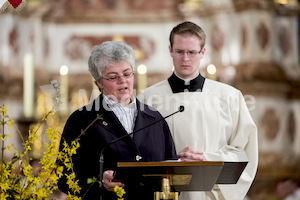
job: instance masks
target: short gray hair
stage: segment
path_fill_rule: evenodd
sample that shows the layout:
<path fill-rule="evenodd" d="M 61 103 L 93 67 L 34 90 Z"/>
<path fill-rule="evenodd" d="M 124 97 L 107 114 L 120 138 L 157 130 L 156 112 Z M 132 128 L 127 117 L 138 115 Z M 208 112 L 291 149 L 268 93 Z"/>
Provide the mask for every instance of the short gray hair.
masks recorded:
<path fill-rule="evenodd" d="M 122 61 L 124 61 L 128 62 L 131 66 L 133 72 L 134 72 L 135 64 L 135 60 L 133 48 L 123 42 L 117 41 L 106 41 L 99 45 L 94 46 L 90 57 L 89 58 L 88 64 L 89 70 L 95 81 L 101 81 L 102 75 L 102 73 L 105 69 L 110 63 L 118 63 Z"/>

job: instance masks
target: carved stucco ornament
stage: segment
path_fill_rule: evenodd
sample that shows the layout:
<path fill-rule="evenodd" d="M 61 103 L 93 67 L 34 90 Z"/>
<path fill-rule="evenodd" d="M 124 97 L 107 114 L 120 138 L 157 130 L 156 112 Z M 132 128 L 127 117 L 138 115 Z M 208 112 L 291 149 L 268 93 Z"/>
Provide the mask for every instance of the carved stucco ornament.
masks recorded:
<path fill-rule="evenodd" d="M 269 43 L 269 31 L 266 25 L 262 22 L 261 21 L 256 30 L 257 41 L 258 41 L 260 47 L 264 50 Z"/>
<path fill-rule="evenodd" d="M 263 113 L 262 119 L 260 123 L 260 127 L 267 140 L 273 140 L 277 137 L 279 130 L 279 119 L 277 115 L 276 114 L 275 110 L 271 108 L 265 110 L 264 115 Z"/>

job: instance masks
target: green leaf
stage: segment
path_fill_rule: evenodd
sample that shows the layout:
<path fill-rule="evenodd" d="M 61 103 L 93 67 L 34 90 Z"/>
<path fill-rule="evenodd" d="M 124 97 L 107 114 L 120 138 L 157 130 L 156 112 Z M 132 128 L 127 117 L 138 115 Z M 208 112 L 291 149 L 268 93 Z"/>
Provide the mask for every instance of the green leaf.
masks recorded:
<path fill-rule="evenodd" d="M 87 180 L 87 184 L 90 184 L 96 181 L 94 181 L 94 176 L 93 178 L 88 178 Z"/>
<path fill-rule="evenodd" d="M 15 183 L 16 184 L 17 184 L 21 181 L 22 177 L 18 178 Z"/>

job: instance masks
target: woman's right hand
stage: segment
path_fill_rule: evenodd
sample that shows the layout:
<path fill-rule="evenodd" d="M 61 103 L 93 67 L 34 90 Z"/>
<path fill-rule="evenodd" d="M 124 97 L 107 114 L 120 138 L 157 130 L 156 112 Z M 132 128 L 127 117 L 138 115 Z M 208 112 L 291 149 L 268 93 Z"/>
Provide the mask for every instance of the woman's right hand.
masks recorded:
<path fill-rule="evenodd" d="M 110 170 L 108 170 L 103 172 L 103 178 L 102 182 L 105 189 L 108 191 L 114 192 L 114 187 L 118 185 L 119 187 L 123 187 L 126 185 L 121 182 L 113 182 L 114 175 L 114 171 Z"/>

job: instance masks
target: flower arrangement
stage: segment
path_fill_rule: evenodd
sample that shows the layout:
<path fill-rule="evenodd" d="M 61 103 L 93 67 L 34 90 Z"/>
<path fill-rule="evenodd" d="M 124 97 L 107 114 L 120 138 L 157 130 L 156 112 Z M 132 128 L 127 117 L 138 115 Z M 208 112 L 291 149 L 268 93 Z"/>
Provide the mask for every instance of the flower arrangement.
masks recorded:
<path fill-rule="evenodd" d="M 125 190 L 122 188 L 118 186 L 115 186 L 114 189 L 114 191 L 118 197 L 118 200 L 124 200 L 123 195 L 126 194 Z"/>
<path fill-rule="evenodd" d="M 56 144 L 58 137 L 57 132 L 51 128 L 48 128 L 46 132 L 50 141 L 47 145 L 47 149 L 40 161 L 42 167 L 38 170 L 40 175 L 36 176 L 33 173 L 32 167 L 29 163 L 30 159 L 28 155 L 32 145 L 37 136 L 36 133 L 41 125 L 47 118 L 51 114 L 55 113 L 51 111 L 44 116 L 39 125 L 32 128 L 28 133 L 28 138 L 25 142 L 21 133 L 15 125 L 14 120 L 8 116 L 6 106 L 0 106 L 0 116 L 1 120 L 0 125 L 2 132 L 0 138 L 2 149 L 1 147 L 0 180 L 0 199 L 46 199 L 48 195 L 52 193 L 57 187 L 56 185 L 57 181 L 61 175 L 61 168 L 56 168 L 55 160 L 53 158 L 55 154 Z M 14 126 L 19 134 L 23 142 L 23 152 L 21 153 L 16 150 L 12 158 L 7 161 L 4 159 L 5 151 L 12 151 L 12 145 L 6 145 L 6 141 L 8 137 L 11 137 L 11 134 L 5 134 L 5 126 L 7 125 L 9 129 Z"/>
<path fill-rule="evenodd" d="M 79 194 L 81 189 L 78 184 L 78 181 L 73 170 L 72 157 L 80 146 L 80 137 L 96 120 L 102 118 L 99 116 L 84 130 L 82 132 L 80 136 L 69 144 L 64 141 L 62 151 L 57 152 L 59 142 L 61 134 L 57 131 L 51 128 L 52 127 L 47 128 L 46 133 L 49 141 L 46 145 L 46 149 L 43 156 L 39 161 L 40 167 L 36 169 L 38 175 L 34 174 L 34 171 L 30 161 L 29 153 L 33 144 L 37 137 L 37 131 L 40 129 L 41 125 L 47 121 L 48 116 L 56 114 L 54 110 L 45 113 L 38 125 L 33 126 L 28 132 L 28 139 L 24 141 L 23 136 L 15 124 L 14 120 L 7 114 L 7 109 L 3 104 L 0 108 L 0 140 L 1 148 L 0 171 L 0 200 L 20 199 L 21 200 L 34 199 L 41 200 L 48 199 L 50 194 L 57 190 L 57 183 L 60 178 L 65 175 L 67 179 L 67 184 L 69 187 L 70 191 L 67 195 L 67 199 L 80 200 Z M 4 157 L 5 153 L 10 153 L 14 147 L 13 145 L 7 145 L 7 138 L 11 137 L 11 134 L 5 134 L 5 128 L 7 127 L 9 131 L 13 126 L 23 142 L 23 149 L 20 153 L 16 148 L 12 157 L 7 160 Z M 117 186 L 115 188 L 115 192 L 118 197 L 118 200 L 124 200 L 122 198 L 125 193 L 124 189 Z M 62 162 L 63 166 L 57 165 L 56 158 Z M 63 174 L 64 168 L 71 172 L 67 174 Z M 91 182 L 101 182 L 101 181 L 94 179 L 92 180 L 86 180 Z M 100 188 L 103 185 L 100 183 Z"/>
<path fill-rule="evenodd" d="M 34 174 L 33 168 L 30 163 L 29 153 L 33 144 L 37 137 L 37 132 L 41 126 L 47 119 L 49 115 L 55 114 L 55 111 L 52 110 L 44 114 L 40 123 L 29 130 L 28 135 L 28 139 L 24 141 L 23 137 L 13 120 L 7 113 L 7 109 L 4 105 L 0 107 L 0 125 L 1 131 L 0 138 L 2 149 L 1 147 L 0 176 L 0 200 L 9 199 L 19 199 L 23 200 L 30 199 L 47 199 L 49 195 L 53 193 L 53 191 L 57 189 L 57 185 L 58 179 L 62 176 L 63 166 L 57 166 L 55 160 L 57 152 L 57 145 L 60 138 L 60 134 L 50 127 L 46 131 L 49 141 L 46 145 L 46 149 L 43 156 L 39 161 L 40 167 L 36 169 L 37 175 Z M 5 134 L 5 126 L 8 126 L 8 129 L 14 127 L 22 140 L 23 144 L 23 149 L 22 153 L 15 149 L 15 152 L 12 157 L 7 162 L 4 157 L 5 151 L 8 153 L 13 150 L 13 145 L 6 145 L 7 138 L 12 136 L 9 134 Z M 68 184 L 73 194 L 69 193 L 66 199 L 81 199 L 75 195 L 78 194 L 80 189 L 75 178 L 75 174 L 72 174 L 68 179 Z M 71 159 L 72 154 L 76 153 L 76 148 L 79 148 L 75 141 L 68 150 L 60 153 L 60 156 L 62 156 L 67 160 Z M 65 161 L 66 167 L 71 167 L 69 163 Z"/>

